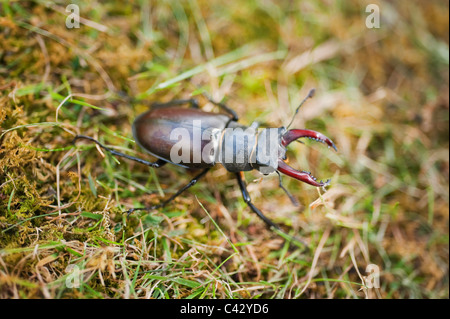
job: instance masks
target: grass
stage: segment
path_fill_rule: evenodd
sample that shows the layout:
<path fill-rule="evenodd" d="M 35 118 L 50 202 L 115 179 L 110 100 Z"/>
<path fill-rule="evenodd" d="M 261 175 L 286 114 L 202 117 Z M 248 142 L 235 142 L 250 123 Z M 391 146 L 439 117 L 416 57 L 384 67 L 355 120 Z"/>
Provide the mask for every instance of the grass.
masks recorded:
<path fill-rule="evenodd" d="M 449 135 L 448 4 L 440 1 L 395 3 L 377 0 L 381 14 L 381 28 L 366 29 L 365 3 L 359 0 L 330 2 L 316 1 L 205 1 L 201 0 L 146 2 L 142 1 L 91 3 L 78 0 L 82 22 L 79 29 L 66 29 L 65 1 L 4 1 L 0 1 L 0 216 L 0 297 L 8 298 L 448 298 Z M 327 193 L 286 177 L 283 183 L 300 202 L 300 207 L 293 206 L 278 185 L 278 177 L 245 173 L 254 204 L 289 233 L 309 243 L 310 250 L 288 244 L 249 211 L 231 174 L 219 166 L 165 209 L 127 216 L 123 213 L 131 207 L 156 204 L 187 183 L 194 173 L 169 165 L 157 170 L 106 154 L 89 143 L 69 144 L 76 134 L 90 135 L 119 151 L 148 159 L 132 140 L 131 122 L 153 102 L 195 96 L 206 111 L 217 109 L 199 94 L 202 90 L 236 110 L 245 125 L 256 121 L 275 128 L 289 123 L 297 105 L 314 86 L 317 95 L 303 106 L 291 127 L 317 130 L 332 138 L 340 151 L 336 153 L 310 141 L 289 147 L 290 165 L 313 172 L 318 178 L 333 178 Z M 380 288 L 370 288 L 371 264 L 380 269 Z"/>

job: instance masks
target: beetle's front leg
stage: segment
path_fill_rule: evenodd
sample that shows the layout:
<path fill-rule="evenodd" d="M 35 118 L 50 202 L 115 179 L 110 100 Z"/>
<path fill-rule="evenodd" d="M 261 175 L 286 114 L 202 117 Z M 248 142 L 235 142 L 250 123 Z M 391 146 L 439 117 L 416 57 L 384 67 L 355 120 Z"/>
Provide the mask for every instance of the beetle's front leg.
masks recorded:
<path fill-rule="evenodd" d="M 272 227 L 283 234 L 284 236 L 300 243 L 306 247 L 309 248 L 307 243 L 300 239 L 289 235 L 282 231 L 280 227 L 275 223 L 267 217 L 252 203 L 251 198 L 247 189 L 246 182 L 245 184 L 244 176 L 243 172 L 237 172 L 236 175 L 237 180 L 244 199 L 244 200 L 251 210 L 259 216 L 269 227 L 269 228 Z"/>
<path fill-rule="evenodd" d="M 176 100 L 172 100 L 167 102 L 160 103 L 162 102 L 156 102 L 151 104 L 151 107 L 154 108 L 163 108 L 168 107 L 177 106 L 185 104 L 190 104 L 190 106 L 194 108 L 199 109 L 199 105 L 197 100 L 195 99 L 180 99 Z"/>
<path fill-rule="evenodd" d="M 215 105 L 219 107 L 226 112 L 232 116 L 232 120 L 234 121 L 238 121 L 239 119 L 239 118 L 236 112 L 225 104 L 221 102 L 214 101 L 211 97 L 204 92 L 201 94 L 210 102 Z"/>

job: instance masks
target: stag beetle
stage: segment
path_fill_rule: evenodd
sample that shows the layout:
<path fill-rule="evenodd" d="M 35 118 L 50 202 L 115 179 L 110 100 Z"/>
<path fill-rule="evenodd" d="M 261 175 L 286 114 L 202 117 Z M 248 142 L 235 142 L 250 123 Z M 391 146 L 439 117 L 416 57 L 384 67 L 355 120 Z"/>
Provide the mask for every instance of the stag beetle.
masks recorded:
<path fill-rule="evenodd" d="M 164 103 L 153 103 L 150 109 L 136 118 L 132 126 L 134 138 L 138 145 L 148 153 L 157 158 L 156 162 L 151 162 L 119 152 L 105 146 L 90 136 L 78 135 L 74 138 L 73 143 L 78 139 L 86 139 L 92 141 L 113 155 L 120 156 L 157 169 L 165 164 L 170 163 L 191 169 L 203 169 L 191 181 L 162 203 L 150 207 L 134 208 L 128 210 L 128 215 L 137 210 L 144 210 L 148 211 L 164 207 L 183 192 L 192 186 L 210 170 L 216 163 L 221 163 L 229 172 L 234 173 L 246 204 L 270 227 L 274 228 L 285 235 L 277 225 L 263 214 L 252 202 L 245 182 L 243 172 L 255 169 L 265 174 L 276 172 L 279 176 L 280 186 L 295 204 L 295 199 L 282 185 L 280 172 L 301 181 L 316 187 L 324 187 L 330 184 L 330 180 L 318 182 L 309 172 L 296 170 L 286 163 L 286 147 L 297 139 L 304 137 L 318 141 L 332 147 L 337 151 L 335 144 L 327 137 L 318 132 L 304 129 L 294 129 L 288 130 L 300 108 L 306 100 L 314 95 L 314 88 L 303 100 L 297 108 L 287 128 L 266 129 L 256 130 L 258 124 L 254 123 L 249 127 L 239 124 L 237 113 L 223 103 L 214 101 L 204 94 L 207 99 L 225 112 L 223 113 L 213 113 L 200 110 L 197 99 L 174 100 Z M 182 141 L 178 138 L 173 139 L 173 132 L 180 129 L 184 130 L 192 141 L 196 130 L 203 138 L 198 143 Z M 178 153 L 173 151 L 175 147 L 187 147 L 188 154 L 181 160 L 174 161 L 173 157 Z M 184 108 L 179 106 L 190 103 L 191 108 Z M 261 146 L 265 146 L 266 154 L 261 150 Z M 275 140 L 276 145 L 268 143 Z"/>

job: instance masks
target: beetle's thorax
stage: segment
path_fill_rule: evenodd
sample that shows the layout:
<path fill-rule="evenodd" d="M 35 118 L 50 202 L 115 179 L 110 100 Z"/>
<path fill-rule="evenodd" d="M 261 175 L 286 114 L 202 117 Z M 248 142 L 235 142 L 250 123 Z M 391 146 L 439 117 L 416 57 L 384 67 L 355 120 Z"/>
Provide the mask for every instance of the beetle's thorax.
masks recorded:
<path fill-rule="evenodd" d="M 281 137 L 285 130 L 284 128 L 273 128 L 257 129 L 257 125 L 253 124 L 249 127 L 243 126 L 233 121 L 222 133 L 217 151 L 219 152 L 219 156 L 215 156 L 225 168 L 230 172 L 249 171 L 255 169 L 264 174 L 268 174 L 274 172 L 278 166 L 278 160 L 285 157 L 286 148 L 281 143 Z"/>

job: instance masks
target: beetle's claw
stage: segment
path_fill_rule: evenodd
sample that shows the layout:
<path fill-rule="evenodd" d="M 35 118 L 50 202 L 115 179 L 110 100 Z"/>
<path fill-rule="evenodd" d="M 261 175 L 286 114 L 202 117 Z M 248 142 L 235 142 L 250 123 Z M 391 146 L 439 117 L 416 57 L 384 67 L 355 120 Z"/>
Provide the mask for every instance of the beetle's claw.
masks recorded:
<path fill-rule="evenodd" d="M 139 207 L 135 208 L 131 208 L 126 211 L 127 217 L 128 219 L 129 217 L 133 212 L 138 211 L 144 210 L 148 210 L 148 208 L 144 207 Z"/>
<path fill-rule="evenodd" d="M 332 142 L 333 141 L 321 133 L 312 130 L 300 129 L 293 129 L 288 131 L 282 136 L 282 145 L 286 147 L 287 146 L 292 142 L 300 138 L 305 137 L 322 143 L 328 145 L 328 147 L 332 147 L 336 152 L 337 150 L 336 145 Z"/>
<path fill-rule="evenodd" d="M 132 208 L 126 211 L 127 217 L 128 219 L 129 217 L 135 210 L 136 209 Z"/>
<path fill-rule="evenodd" d="M 329 178 L 326 182 L 321 181 L 317 182 L 317 178 L 314 177 L 311 173 L 312 172 L 304 171 L 299 171 L 293 168 L 280 159 L 278 162 L 278 166 L 277 170 L 280 172 L 289 176 L 316 187 L 325 187 L 329 185 L 331 181 Z"/>
<path fill-rule="evenodd" d="M 288 131 L 282 136 L 281 143 L 285 148 L 291 143 L 296 140 L 303 137 L 309 138 L 325 144 L 337 151 L 335 144 L 329 138 L 322 134 L 318 132 L 310 130 L 298 129 L 293 129 Z M 324 188 L 330 184 L 331 180 L 322 181 L 317 182 L 317 179 L 308 171 L 298 171 L 286 164 L 281 158 L 278 162 L 278 171 L 304 182 L 316 187 L 320 187 Z"/>

